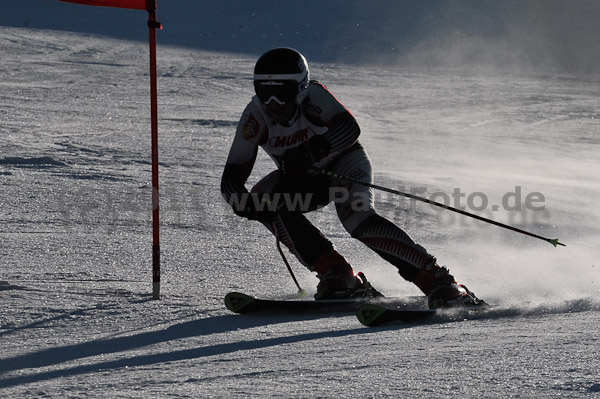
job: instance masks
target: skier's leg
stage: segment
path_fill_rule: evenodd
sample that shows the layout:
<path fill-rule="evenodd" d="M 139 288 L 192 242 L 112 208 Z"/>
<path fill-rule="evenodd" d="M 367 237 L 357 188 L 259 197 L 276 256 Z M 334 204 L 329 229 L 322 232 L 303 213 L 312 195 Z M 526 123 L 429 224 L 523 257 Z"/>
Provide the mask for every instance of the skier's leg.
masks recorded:
<path fill-rule="evenodd" d="M 458 286 L 453 276 L 449 274 L 448 269 L 437 265 L 435 257 L 428 253 L 425 248 L 413 241 L 407 233 L 391 222 L 376 213 L 373 200 L 373 190 L 363 185 L 347 183 L 342 180 L 337 182 L 338 188 L 344 188 L 339 193 L 336 203 L 337 212 L 343 225 L 349 233 L 396 267 L 403 278 L 414 283 L 420 290 L 431 298 L 434 293 L 444 287 L 446 296 L 458 295 Z M 372 183 L 372 170 L 370 162 L 364 150 L 358 149 L 342 157 L 333 167 L 334 173 L 353 177 L 355 180 Z"/>
<path fill-rule="evenodd" d="M 321 281 L 317 291 L 318 299 L 323 299 L 333 292 L 354 289 L 360 282 L 355 275 L 351 266 L 343 256 L 337 252 L 330 240 L 303 215 L 301 211 L 310 211 L 322 204 L 326 199 L 320 197 L 323 190 L 327 192 L 326 180 L 320 185 L 319 181 L 308 182 L 304 181 L 296 181 L 292 184 L 288 184 L 279 172 L 273 172 L 265 177 L 252 189 L 252 193 L 269 193 L 273 199 L 276 193 L 280 193 L 279 199 L 285 201 L 284 195 L 306 195 L 308 190 L 312 189 L 313 201 L 304 202 L 305 209 L 289 209 L 285 207 L 278 212 L 274 220 L 270 223 L 263 223 L 273 234 L 306 267 L 310 270 L 316 272 Z M 293 191 L 290 186 L 294 187 Z"/>
<path fill-rule="evenodd" d="M 340 181 L 342 190 L 336 201 L 337 212 L 343 225 L 349 233 L 398 268 L 400 275 L 409 281 L 413 281 L 418 272 L 435 262 L 435 258 L 431 255 L 421 246 L 416 243 L 401 229 L 375 212 L 372 189 L 363 185 L 348 183 Z M 352 175 L 353 179 L 370 183 L 372 179 L 372 170 L 370 162 L 364 150 L 356 150 L 342 157 L 334 166 L 334 172 L 341 175 Z"/>

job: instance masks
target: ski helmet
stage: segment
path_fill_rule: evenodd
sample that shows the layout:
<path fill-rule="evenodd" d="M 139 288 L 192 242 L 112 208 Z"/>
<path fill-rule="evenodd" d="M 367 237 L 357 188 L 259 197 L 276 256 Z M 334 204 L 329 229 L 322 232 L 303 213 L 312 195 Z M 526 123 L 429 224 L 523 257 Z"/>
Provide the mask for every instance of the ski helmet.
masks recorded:
<path fill-rule="evenodd" d="M 265 104 L 275 101 L 280 104 L 284 104 L 289 101 L 295 100 L 297 104 L 301 104 L 304 99 L 309 82 L 309 70 L 307 62 L 303 55 L 294 49 L 288 48 L 276 48 L 267 52 L 260 57 L 257 62 L 254 69 L 254 85 L 256 94 L 260 101 Z"/>

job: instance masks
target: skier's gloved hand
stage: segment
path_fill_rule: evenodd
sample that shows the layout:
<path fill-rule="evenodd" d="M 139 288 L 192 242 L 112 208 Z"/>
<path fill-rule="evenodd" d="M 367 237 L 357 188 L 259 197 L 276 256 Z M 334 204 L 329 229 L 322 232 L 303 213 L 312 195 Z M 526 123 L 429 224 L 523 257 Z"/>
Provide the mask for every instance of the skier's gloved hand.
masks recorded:
<path fill-rule="evenodd" d="M 280 157 L 280 163 L 282 172 L 287 175 L 302 175 L 306 173 L 312 164 L 320 160 L 329 154 L 330 150 L 330 145 L 327 139 L 321 135 L 315 135 L 306 142 L 299 146 L 288 150 Z"/>
<path fill-rule="evenodd" d="M 252 206 L 246 206 L 245 208 L 241 209 L 236 209 L 234 206 L 233 211 L 237 216 L 243 217 L 249 220 L 253 220 L 255 219 L 254 215 L 253 208 Z"/>
<path fill-rule="evenodd" d="M 304 174 L 313 163 L 312 158 L 309 151 L 308 152 L 304 146 L 301 146 L 287 150 L 280 158 L 281 171 L 286 175 L 295 176 Z"/>
<path fill-rule="evenodd" d="M 249 198 L 246 207 L 241 210 L 233 210 L 237 215 L 248 219 L 249 220 L 256 220 L 265 224 L 270 224 L 277 218 L 279 211 L 282 207 L 271 204 L 267 195 L 260 195 L 254 197 L 254 195 Z M 260 204 L 257 206 L 254 201 L 255 198 L 259 198 Z"/>
<path fill-rule="evenodd" d="M 266 206 L 261 210 L 254 209 L 254 219 L 264 224 L 270 224 L 274 222 L 280 212 L 277 210 L 271 210 L 266 207 Z"/>

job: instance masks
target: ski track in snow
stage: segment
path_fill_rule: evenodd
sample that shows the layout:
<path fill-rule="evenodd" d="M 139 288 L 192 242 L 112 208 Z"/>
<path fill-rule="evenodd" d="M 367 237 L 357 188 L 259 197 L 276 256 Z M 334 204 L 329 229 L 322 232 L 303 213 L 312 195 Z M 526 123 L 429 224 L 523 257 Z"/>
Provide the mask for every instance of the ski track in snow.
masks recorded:
<path fill-rule="evenodd" d="M 352 110 L 362 127 L 363 141 L 374 161 L 377 185 L 424 188 L 426 193 L 485 192 L 491 204 L 501 204 L 503 195 L 520 185 L 523 193 L 543 192 L 546 210 L 481 213 L 567 243 L 568 247 L 553 249 L 547 244 L 379 194 L 377 206 L 382 214 L 403 226 L 418 241 L 425 245 L 477 294 L 496 306 L 478 315 L 447 312 L 426 323 L 363 328 L 353 315 L 309 316 L 244 316 L 228 314 L 221 302 L 226 292 L 236 290 L 275 298 L 295 291 L 267 230 L 235 217 L 220 199 L 220 175 L 239 115 L 252 94 L 252 57 L 159 46 L 159 120 L 161 179 L 162 300 L 151 301 L 151 210 L 149 109 L 146 44 L 58 32 L 0 28 L 1 67 L 0 222 L 0 299 L 0 395 L 4 397 L 262 397 L 407 397 L 600 397 L 598 254 L 598 149 L 600 134 L 597 78 L 571 76 L 470 74 L 458 71 L 351 67 L 343 65 L 312 65 L 313 76 L 322 81 Z M 347 236 L 330 208 L 310 216 L 346 256 L 388 295 L 416 295 L 416 290 L 398 277 L 393 268 Z M 301 284 L 313 293 L 317 278 L 293 263 Z M 271 160 L 260 156 L 250 184 L 272 169 Z"/>

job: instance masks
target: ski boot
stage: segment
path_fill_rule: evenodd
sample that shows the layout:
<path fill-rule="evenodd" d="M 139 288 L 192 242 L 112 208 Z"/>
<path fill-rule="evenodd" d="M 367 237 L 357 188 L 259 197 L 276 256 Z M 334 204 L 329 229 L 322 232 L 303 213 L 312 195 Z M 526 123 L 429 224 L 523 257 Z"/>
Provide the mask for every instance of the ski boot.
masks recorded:
<path fill-rule="evenodd" d="M 314 296 L 315 300 L 342 299 L 374 297 L 384 296 L 373 288 L 362 272 L 355 274 L 350 264 L 337 251 L 333 250 L 321 257 L 317 262 L 315 266 L 320 281 L 317 287 L 317 292 Z"/>
<path fill-rule="evenodd" d="M 439 286 L 433 289 L 428 298 L 428 304 L 430 309 L 434 309 L 444 307 L 478 307 L 487 305 L 484 301 L 476 297 L 465 285 L 454 283 L 449 286 Z"/>
<path fill-rule="evenodd" d="M 478 298 L 469 290 L 463 285 L 458 283 L 446 267 L 442 267 L 433 262 L 432 265 L 425 268 L 419 271 L 413 281 L 428 297 L 428 305 L 430 309 L 446 307 L 464 307 L 483 306 L 487 304 Z"/>
<path fill-rule="evenodd" d="M 366 278 L 362 272 L 355 275 L 352 273 L 352 280 L 340 277 L 336 272 L 329 272 L 324 275 L 319 275 L 320 282 L 317 287 L 317 292 L 314 296 L 315 300 L 345 299 L 358 298 L 369 298 L 384 296 L 374 288 Z"/>

